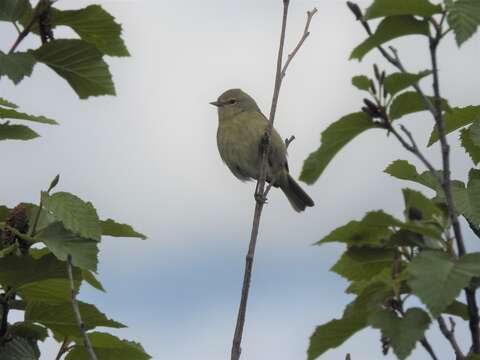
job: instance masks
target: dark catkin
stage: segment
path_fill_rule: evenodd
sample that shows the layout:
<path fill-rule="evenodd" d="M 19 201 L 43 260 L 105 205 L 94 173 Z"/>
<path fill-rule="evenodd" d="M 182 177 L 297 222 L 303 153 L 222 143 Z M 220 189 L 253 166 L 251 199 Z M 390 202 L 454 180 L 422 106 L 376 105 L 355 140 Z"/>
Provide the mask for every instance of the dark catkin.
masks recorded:
<path fill-rule="evenodd" d="M 15 234 L 8 227 L 13 228 L 25 235 L 28 231 L 29 226 L 28 219 L 28 214 L 27 210 L 25 206 L 20 204 L 11 210 L 6 219 L 5 222 L 6 225 L 2 232 L 2 243 L 3 247 L 11 245 L 18 241 L 21 250 L 28 250 L 29 244 L 15 236 Z"/>

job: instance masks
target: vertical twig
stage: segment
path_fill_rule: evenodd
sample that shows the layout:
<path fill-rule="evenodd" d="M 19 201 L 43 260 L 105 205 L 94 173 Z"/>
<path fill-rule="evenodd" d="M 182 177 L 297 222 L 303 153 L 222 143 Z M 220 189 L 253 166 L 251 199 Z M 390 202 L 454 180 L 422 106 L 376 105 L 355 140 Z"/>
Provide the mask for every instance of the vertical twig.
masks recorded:
<path fill-rule="evenodd" d="M 287 63 L 282 68 L 284 47 L 289 4 L 291 0 L 283 0 L 283 13 L 279 47 L 277 59 L 275 83 L 268 125 L 263 139 L 262 154 L 260 169 L 260 175 L 256 185 L 255 194 L 256 202 L 248 251 L 245 260 L 245 266 L 243 283 L 240 302 L 232 345 L 231 354 L 231 360 L 236 360 L 240 359 L 241 351 L 241 345 L 245 321 L 246 311 L 251 280 L 254 257 L 260 222 L 262 212 L 265 201 L 265 187 L 267 171 L 267 159 L 271 146 L 270 142 L 282 81 L 288 66 L 308 36 L 311 19 L 317 11 L 315 8 L 307 13 L 307 24 L 302 37 L 292 53 L 289 55 Z"/>
<path fill-rule="evenodd" d="M 86 351 L 90 359 L 91 360 L 98 360 L 87 334 L 86 331 L 85 325 L 81 317 L 79 307 L 76 299 L 77 291 L 75 288 L 72 265 L 72 258 L 70 254 L 67 257 L 67 270 L 71 288 L 71 299 L 73 311 L 83 339 L 83 343 Z"/>
<path fill-rule="evenodd" d="M 460 348 L 460 347 L 457 342 L 455 336 L 455 323 L 451 317 L 450 320 L 450 330 L 448 329 L 444 319 L 441 315 L 437 320 L 442 334 L 448 340 L 452 347 L 454 351 L 456 356 L 456 360 L 465 360 L 465 356 Z"/>

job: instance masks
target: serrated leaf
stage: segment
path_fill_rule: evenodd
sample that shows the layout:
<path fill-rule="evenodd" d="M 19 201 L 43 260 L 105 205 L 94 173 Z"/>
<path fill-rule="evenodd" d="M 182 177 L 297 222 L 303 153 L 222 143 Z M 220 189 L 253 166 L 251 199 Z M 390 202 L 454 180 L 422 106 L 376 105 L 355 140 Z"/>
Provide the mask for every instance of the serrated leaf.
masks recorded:
<path fill-rule="evenodd" d="M 6 75 L 14 84 L 18 84 L 23 78 L 32 74 L 33 68 L 36 62 L 34 57 L 29 53 L 20 52 L 16 52 L 11 54 L 6 54 L 0 51 L 0 77 Z"/>
<path fill-rule="evenodd" d="M 37 133 L 28 127 L 23 125 L 0 124 L 0 141 L 5 140 L 22 140 L 24 141 L 34 139 L 40 136 Z"/>
<path fill-rule="evenodd" d="M 456 300 L 450 304 L 444 311 L 445 315 L 446 314 L 457 316 L 461 318 L 466 321 L 470 320 L 469 319 L 469 314 L 468 307 L 467 305 Z"/>
<path fill-rule="evenodd" d="M 349 316 L 345 316 L 340 319 L 335 319 L 327 323 L 317 327 L 315 331 L 311 336 L 307 353 L 308 355 L 307 359 L 312 360 L 316 359 L 328 350 L 335 348 L 341 345 L 357 332 L 366 327 L 366 314 L 363 312 L 359 312 L 353 313 Z"/>
<path fill-rule="evenodd" d="M 86 202 L 71 193 L 63 192 L 59 192 L 49 195 L 44 191 L 42 194 L 42 200 L 44 208 L 47 212 L 53 215 L 58 221 L 62 222 L 66 229 L 85 238 L 100 241 L 101 235 L 100 221 L 97 214 L 96 210 L 90 202 Z"/>
<path fill-rule="evenodd" d="M 48 66 L 67 81 L 81 99 L 87 98 L 91 96 L 108 95 L 115 95 L 115 91 L 111 74 L 107 65 L 102 58 L 102 53 L 93 45 L 82 40 L 72 39 L 60 39 L 48 42 L 38 49 L 32 52 L 36 59 Z"/>
<path fill-rule="evenodd" d="M 144 240 L 148 238 L 144 235 L 135 231 L 130 225 L 126 224 L 118 223 L 112 219 L 108 219 L 100 222 L 102 235 L 107 236 L 118 237 L 139 238 Z"/>
<path fill-rule="evenodd" d="M 469 128 L 465 128 L 461 129 L 460 133 L 460 137 L 461 145 L 469 156 L 474 164 L 475 165 L 477 165 L 480 161 L 480 146 L 478 146 L 473 142 L 472 138 L 472 134 L 471 127 Z"/>
<path fill-rule="evenodd" d="M 385 89 L 390 95 L 394 95 L 407 88 L 415 84 L 422 79 L 432 73 L 430 70 L 425 70 L 417 74 L 399 72 L 388 75 L 385 79 L 384 83 Z"/>
<path fill-rule="evenodd" d="M 421 174 L 418 173 L 416 167 L 405 160 L 396 160 L 389 165 L 384 171 L 386 173 L 390 175 L 399 179 L 413 181 L 428 187 L 437 191 L 440 191 L 440 185 L 436 179 L 433 173 L 426 171 Z M 441 172 L 436 173 L 441 176 Z"/>
<path fill-rule="evenodd" d="M 444 117 L 445 125 L 445 133 L 448 134 L 464 126 L 468 125 L 472 123 L 476 120 L 480 120 L 480 106 L 469 106 L 462 108 L 452 108 L 450 112 L 445 113 Z M 431 134 L 428 144 L 430 146 L 439 140 L 438 132 L 435 126 Z"/>
<path fill-rule="evenodd" d="M 404 15 L 406 16 L 393 16 L 383 19 L 376 30 L 375 33 L 368 38 L 354 49 L 350 55 L 350 59 L 358 59 L 360 62 L 364 56 L 373 49 L 393 39 L 409 35 L 415 35 L 415 34 L 428 36 L 429 32 L 428 22 L 426 21 L 416 19 L 412 16 Z"/>
<path fill-rule="evenodd" d="M 29 256 L 9 256 L 4 258 L 0 258 L 0 283 L 5 287 L 11 287 L 26 300 L 39 300 L 49 303 L 59 303 L 70 300 L 71 294 L 71 286 L 67 274 L 67 267 L 66 263 L 59 261 L 52 255 L 46 255 L 37 260 Z M 78 289 L 81 279 L 79 269 L 74 269 L 74 284 Z"/>
<path fill-rule="evenodd" d="M 82 269 L 91 270 L 96 271 L 98 262 L 98 242 L 90 239 L 86 239 L 67 230 L 64 227 L 61 223 L 57 222 L 50 225 L 40 232 L 36 237 L 40 242 L 41 240 L 57 258 L 66 262 L 68 255 L 72 255 L 72 264 Z"/>
<path fill-rule="evenodd" d="M 353 85 L 359 89 L 362 90 L 368 91 L 370 87 L 371 81 L 367 76 L 363 75 L 357 75 L 359 76 L 354 76 L 352 79 L 352 85 Z"/>
<path fill-rule="evenodd" d="M 93 287 L 103 292 L 105 292 L 105 290 L 103 286 L 100 282 L 94 275 L 93 273 L 87 270 L 82 270 L 82 275 L 84 280 Z"/>
<path fill-rule="evenodd" d="M 29 9 L 30 4 L 28 0 L 0 0 L 0 21 L 8 21 L 10 22 L 19 20 Z"/>
<path fill-rule="evenodd" d="M 394 258 L 394 254 L 393 250 L 380 248 L 356 247 L 352 247 L 347 249 L 338 261 L 330 270 L 351 281 L 369 280 L 382 271 L 387 268 L 391 268 Z"/>
<path fill-rule="evenodd" d="M 398 358 L 402 360 L 407 358 L 415 347 L 416 343 L 423 338 L 425 332 L 428 328 L 430 324 L 430 318 L 426 312 L 419 308 L 410 308 L 405 314 L 404 318 L 398 318 L 396 314 L 389 310 L 380 310 L 372 314 L 368 320 L 373 327 L 381 330 L 383 336 L 388 338 L 393 349 Z"/>
<path fill-rule="evenodd" d="M 37 324 L 34 324 L 30 322 L 25 322 L 17 322 L 8 326 L 7 331 L 8 335 L 22 337 L 28 339 L 43 341 L 48 337 L 48 332 L 46 328 Z"/>
<path fill-rule="evenodd" d="M 12 109 L 8 109 L 2 108 L 0 106 L 0 118 L 5 119 L 10 119 L 25 120 L 39 123 L 55 125 L 59 124 L 54 120 L 43 116 L 37 116 L 31 115 L 24 113 L 22 113 Z"/>
<path fill-rule="evenodd" d="M 428 110 L 428 108 L 423 99 L 418 93 L 413 91 L 411 92 L 406 92 L 399 95 L 393 100 L 389 110 L 389 115 L 392 121 L 401 118 L 402 116 L 417 112 Z M 442 110 L 447 111 L 451 110 L 446 100 L 442 99 Z M 428 97 L 429 101 L 434 104 L 434 97 Z"/>
<path fill-rule="evenodd" d="M 99 5 L 91 5 L 83 9 L 77 10 L 61 10 L 53 9 L 51 16 L 51 22 L 53 26 L 62 25 L 69 26 L 85 41 L 93 44 L 104 54 L 112 56 L 129 56 L 129 53 L 121 37 L 122 27 L 115 20 L 113 16 L 106 11 Z"/>
<path fill-rule="evenodd" d="M 21 337 L 15 337 L 10 341 L 6 342 L 5 345 L 0 347 L 0 360 L 38 360 L 40 356 L 40 352 L 36 343 L 36 341 L 29 340 Z"/>
<path fill-rule="evenodd" d="M 380 17 L 403 15 L 414 15 L 427 18 L 437 13 L 440 13 L 442 9 L 440 5 L 435 5 L 426 0 L 404 0 L 400 1 L 396 0 L 375 0 L 371 6 L 367 10 L 364 17 L 366 21 L 368 20 Z"/>
<path fill-rule="evenodd" d="M 408 266 L 408 272 L 410 275 L 408 282 L 412 290 L 428 308 L 434 318 L 438 317 L 458 296 L 461 290 L 469 284 L 472 277 L 476 276 L 480 276 L 480 253 L 473 253 L 466 255 L 458 260 L 451 259 L 445 252 L 425 250 L 418 254 Z"/>
<path fill-rule="evenodd" d="M 357 112 L 345 116 L 329 126 L 326 130 L 322 132 L 321 139 L 321 144 L 318 150 L 310 154 L 304 162 L 300 180 L 312 185 L 321 175 L 334 156 L 347 144 L 357 136 L 368 129 L 376 128 L 371 119 L 365 112 Z"/>
<path fill-rule="evenodd" d="M 421 215 L 421 219 L 417 220 L 417 222 L 423 221 L 427 221 L 440 218 L 443 215 L 441 210 L 435 203 L 435 202 L 425 196 L 421 192 L 406 188 L 402 190 L 405 202 L 406 213 L 405 214 L 407 219 L 410 210 L 414 209 L 419 212 L 419 215 Z"/>
<path fill-rule="evenodd" d="M 471 37 L 477 30 L 480 23 L 480 3 L 476 0 L 457 0 L 446 5 L 447 15 L 447 20 L 449 25 L 454 31 L 456 42 L 459 47 Z"/>
<path fill-rule="evenodd" d="M 99 359 L 106 360 L 147 360 L 151 358 L 143 349 L 143 348 L 136 343 L 126 340 L 122 340 L 117 337 L 107 333 L 93 332 L 88 334 L 93 350 Z M 65 360 L 80 360 L 89 359 L 89 355 L 86 351 L 81 339 L 77 339 L 76 344 L 66 357 Z"/>
<path fill-rule="evenodd" d="M 25 320 L 41 324 L 55 332 L 64 336 L 81 337 L 80 331 L 73 311 L 71 302 L 67 302 L 57 305 L 50 305 L 34 301 L 28 303 L 25 314 Z M 124 328 L 124 325 L 108 318 L 93 305 L 79 301 L 78 303 L 81 316 L 87 331 L 97 327 Z"/>
<path fill-rule="evenodd" d="M 15 109 L 19 107 L 15 104 L 3 98 L 0 98 L 0 106 L 7 107 Z"/>

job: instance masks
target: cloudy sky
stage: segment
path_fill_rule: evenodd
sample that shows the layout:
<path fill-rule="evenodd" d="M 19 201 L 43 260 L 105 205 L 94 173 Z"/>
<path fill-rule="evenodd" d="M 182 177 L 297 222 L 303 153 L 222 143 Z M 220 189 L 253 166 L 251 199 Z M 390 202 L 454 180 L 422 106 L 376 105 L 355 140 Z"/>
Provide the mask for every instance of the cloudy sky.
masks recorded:
<path fill-rule="evenodd" d="M 130 223 L 150 237 L 147 241 L 106 238 L 101 246 L 99 277 L 108 291 L 104 294 L 85 287 L 80 298 L 96 304 L 111 317 L 127 324 L 130 328 L 114 332 L 120 336 L 141 342 L 154 359 L 226 359 L 230 351 L 253 212 L 253 183 L 240 183 L 221 162 L 216 146 L 217 111 L 207 104 L 228 88 L 240 87 L 256 98 L 261 108 L 268 112 L 271 99 L 281 11 L 281 0 L 205 1 L 82 1 L 62 0 L 57 3 L 60 8 L 77 8 L 99 2 L 121 22 L 132 58 L 108 58 L 119 96 L 79 100 L 66 83 L 45 66 L 37 65 L 33 75 L 16 87 L 4 79 L 0 83 L 0 95 L 20 105 L 23 111 L 49 116 L 61 122 L 57 127 L 35 126 L 42 137 L 30 142 L 2 142 L 2 203 L 11 206 L 21 201 L 37 201 L 40 192 L 58 172 L 61 176 L 60 190 L 70 191 L 95 204 L 100 216 Z M 305 359 L 308 339 L 316 325 L 340 316 L 350 297 L 344 294 L 346 282 L 328 270 L 342 252 L 342 246 L 311 247 L 312 243 L 349 220 L 361 218 L 366 211 L 382 208 L 399 217 L 402 211 L 401 183 L 381 172 L 393 159 L 404 158 L 422 167 L 393 140 L 377 130 L 363 135 L 344 149 L 314 186 L 304 186 L 318 205 L 302 214 L 295 213 L 282 195 L 272 191 L 262 221 L 246 324 L 242 360 L 274 359 L 279 360 Z M 347 61 L 351 49 L 366 37 L 360 25 L 354 21 L 342 0 L 292 0 L 286 48 L 292 49 L 303 30 L 306 10 L 316 6 L 319 11 L 311 25 L 311 36 L 291 66 L 282 89 L 275 128 L 285 137 L 295 134 L 296 139 L 289 149 L 291 173 L 298 176 L 304 159 L 318 146 L 320 132 L 342 115 L 359 110 L 363 95 L 350 86 L 351 76 L 370 72 L 372 62 L 385 63 L 373 52 L 362 63 Z M 451 36 L 440 49 L 440 70 L 443 92 L 455 106 L 479 103 L 480 74 L 477 70 L 480 38 L 468 42 L 459 53 Z M 349 351 L 354 359 L 382 359 L 378 333 L 367 329 L 321 359 L 342 360 Z M 425 37 L 396 42 L 406 66 L 414 72 L 428 67 Z M 426 143 L 433 121 L 424 113 L 404 120 L 422 145 Z M 455 177 L 464 179 L 471 164 L 460 148 L 453 149 Z M 451 350 L 436 329 L 427 334 L 441 358 L 452 358 Z M 2 50 L 8 49 L 16 34 L 11 26 L 1 25 Z M 47 342 L 42 359 L 51 359 L 59 346 Z M 466 325 L 457 327 L 460 342 L 467 342 Z M 470 233 L 466 233 L 469 249 L 480 249 Z M 411 359 L 426 359 L 423 348 L 416 349 Z M 437 146 L 426 153 L 439 165 Z M 26 39 L 24 48 L 37 46 L 37 39 Z M 431 84 L 426 80 L 422 86 L 429 91 Z M 370 1 L 358 1 L 366 7 Z M 457 135 L 450 136 L 455 145 Z"/>

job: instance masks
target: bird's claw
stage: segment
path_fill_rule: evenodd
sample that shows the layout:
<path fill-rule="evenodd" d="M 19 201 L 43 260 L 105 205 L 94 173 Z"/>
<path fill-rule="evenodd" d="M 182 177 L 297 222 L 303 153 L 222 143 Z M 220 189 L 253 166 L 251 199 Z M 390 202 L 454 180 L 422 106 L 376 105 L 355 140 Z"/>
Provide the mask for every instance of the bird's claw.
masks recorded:
<path fill-rule="evenodd" d="M 267 203 L 267 199 L 265 195 L 260 193 L 255 193 L 254 197 L 257 202 L 260 203 L 265 204 Z"/>

